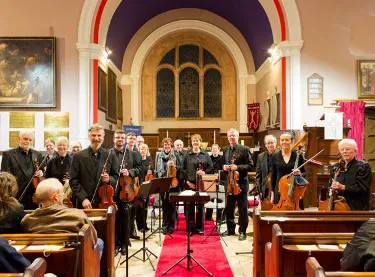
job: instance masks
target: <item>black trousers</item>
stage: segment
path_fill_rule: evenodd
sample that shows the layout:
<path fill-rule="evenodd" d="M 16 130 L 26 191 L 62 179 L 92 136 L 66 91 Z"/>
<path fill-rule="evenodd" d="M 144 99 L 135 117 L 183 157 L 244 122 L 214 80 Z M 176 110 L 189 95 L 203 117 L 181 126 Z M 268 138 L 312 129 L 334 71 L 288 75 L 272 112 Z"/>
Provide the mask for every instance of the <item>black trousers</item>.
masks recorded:
<path fill-rule="evenodd" d="M 248 218 L 248 201 L 247 196 L 248 192 L 247 190 L 243 190 L 237 195 L 228 195 L 227 198 L 227 205 L 226 209 L 227 223 L 228 232 L 235 232 L 235 218 L 234 214 L 236 201 L 238 203 L 239 215 L 239 221 L 238 219 L 239 227 L 239 233 L 245 233 L 248 226 L 249 219 Z"/>
<path fill-rule="evenodd" d="M 133 204 L 134 203 L 126 203 L 119 200 L 115 202 L 117 202 L 118 210 L 116 214 L 115 227 L 116 236 L 115 237 L 115 244 L 118 246 L 123 246 L 129 238 L 129 235 L 134 232 L 135 232 L 135 208 Z"/>
<path fill-rule="evenodd" d="M 203 216 L 203 205 L 196 205 L 198 206 L 193 205 L 189 205 L 188 207 L 189 211 L 189 219 L 188 217 L 190 229 L 192 231 L 196 230 L 199 231 L 204 231 Z M 195 212 L 196 210 L 196 214 Z"/>
<path fill-rule="evenodd" d="M 145 205 L 144 208 L 142 202 L 141 204 L 136 206 L 135 209 L 135 215 L 137 228 L 138 230 L 142 230 L 145 227 L 147 227 L 147 223 L 146 221 L 146 226 L 144 226 L 144 221 L 145 211 L 146 209 L 146 216 L 147 214 L 147 210 L 149 199 L 149 197 L 148 197 L 144 205 Z"/>
<path fill-rule="evenodd" d="M 165 231 L 174 231 L 175 226 L 176 214 L 176 209 L 172 204 L 169 199 L 169 192 L 165 193 L 161 193 L 162 207 L 163 215 L 162 230 Z"/>

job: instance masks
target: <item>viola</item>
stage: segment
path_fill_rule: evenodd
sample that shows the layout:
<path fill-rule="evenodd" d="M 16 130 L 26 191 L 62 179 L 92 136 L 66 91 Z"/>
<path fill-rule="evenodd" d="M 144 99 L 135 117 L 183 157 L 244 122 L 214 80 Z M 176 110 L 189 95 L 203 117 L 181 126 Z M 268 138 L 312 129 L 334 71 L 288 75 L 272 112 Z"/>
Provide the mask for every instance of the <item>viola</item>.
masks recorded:
<path fill-rule="evenodd" d="M 170 186 L 170 188 L 176 188 L 178 185 L 178 179 L 176 177 L 177 171 L 176 166 L 172 165 L 168 165 L 167 172 L 167 177 L 173 177 L 172 182 Z M 174 157 L 172 151 L 170 154 L 169 161 L 173 160 Z"/>
<path fill-rule="evenodd" d="M 102 182 L 102 186 L 99 188 L 98 193 L 100 200 L 101 198 L 99 205 L 97 206 L 101 209 L 106 209 L 110 206 L 113 206 L 116 212 L 118 208 L 116 204 L 113 199 L 114 194 L 114 190 L 112 186 L 105 182 Z M 106 173 L 106 169 L 104 165 L 102 172 L 102 174 L 105 174 Z"/>
<path fill-rule="evenodd" d="M 152 173 L 148 174 L 145 176 L 145 182 L 148 182 L 153 180 L 153 178 L 154 178 Z M 149 162 L 148 171 L 151 170 L 152 162 Z"/>
<path fill-rule="evenodd" d="M 292 173 L 285 175 L 280 179 L 279 184 L 279 188 L 280 198 L 279 203 L 272 208 L 272 210 L 301 210 L 299 206 L 299 201 L 303 196 L 306 190 L 308 182 L 301 184 L 297 183 L 295 175 L 294 176 Z M 302 151 L 298 150 L 296 159 L 293 170 L 297 169 L 298 167 L 299 156 L 300 156 Z"/>
<path fill-rule="evenodd" d="M 318 211 L 351 211 L 351 210 L 349 206 L 346 202 L 345 198 L 341 196 L 341 197 L 337 195 L 337 190 L 333 189 L 332 188 L 331 194 L 329 199 L 324 201 L 321 201 L 319 207 Z M 337 181 L 337 177 L 340 175 L 340 171 L 345 168 L 345 162 L 341 159 L 340 158 L 338 167 L 335 172 L 334 177 L 334 181 Z"/>
<path fill-rule="evenodd" d="M 125 176 L 121 173 L 119 180 L 119 184 L 121 188 L 119 199 L 122 201 L 130 202 L 134 200 L 138 193 L 139 189 L 139 184 L 138 177 L 134 178 L 134 179 L 130 176 Z"/>
<path fill-rule="evenodd" d="M 64 193 L 63 204 L 68 207 L 71 208 L 73 208 L 73 204 L 71 200 L 72 196 L 72 192 L 71 188 L 69 184 L 70 175 L 69 172 L 67 172 L 64 174 L 63 181 L 63 187 Z"/>
<path fill-rule="evenodd" d="M 228 171 L 227 188 L 227 192 L 228 194 L 237 195 L 241 192 L 241 189 L 238 183 L 239 176 L 239 172 L 231 169 Z M 234 165 L 236 160 L 236 156 L 234 154 L 231 161 L 231 165 Z"/>

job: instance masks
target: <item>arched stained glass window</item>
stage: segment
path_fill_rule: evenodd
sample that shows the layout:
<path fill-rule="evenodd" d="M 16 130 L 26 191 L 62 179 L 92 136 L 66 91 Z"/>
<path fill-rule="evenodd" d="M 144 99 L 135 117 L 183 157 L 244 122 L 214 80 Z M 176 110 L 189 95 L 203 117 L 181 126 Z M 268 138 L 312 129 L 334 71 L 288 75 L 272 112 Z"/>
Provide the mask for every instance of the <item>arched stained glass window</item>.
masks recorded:
<path fill-rule="evenodd" d="M 180 102 L 179 116 L 182 118 L 194 118 L 199 117 L 199 73 L 194 69 L 189 67 L 184 69 L 180 72 L 179 81 L 179 104 Z"/>
<path fill-rule="evenodd" d="M 157 74 L 157 117 L 162 118 L 175 118 L 175 78 L 174 73 L 169 69 L 165 68 L 160 70 Z"/>
<path fill-rule="evenodd" d="M 204 78 L 204 117 L 220 118 L 222 113 L 222 80 L 221 73 L 216 69 L 210 69 L 205 72 Z"/>
<path fill-rule="evenodd" d="M 169 64 L 173 66 L 175 66 L 175 48 L 174 48 L 171 50 L 166 54 L 165 55 L 160 62 L 159 66 L 160 65 L 165 64 Z"/>
<path fill-rule="evenodd" d="M 219 65 L 218 64 L 218 63 L 216 59 L 210 52 L 205 49 L 204 50 L 204 54 L 203 52 L 204 58 L 204 66 L 211 64 Z"/>

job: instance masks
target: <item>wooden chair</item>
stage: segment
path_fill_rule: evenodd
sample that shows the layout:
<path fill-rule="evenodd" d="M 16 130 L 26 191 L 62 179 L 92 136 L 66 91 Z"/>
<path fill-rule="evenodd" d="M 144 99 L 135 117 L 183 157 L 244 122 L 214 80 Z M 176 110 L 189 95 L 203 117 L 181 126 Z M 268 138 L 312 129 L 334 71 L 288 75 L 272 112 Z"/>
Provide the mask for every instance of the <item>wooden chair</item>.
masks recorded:
<path fill-rule="evenodd" d="M 373 272 L 348 272 L 338 271 L 326 272 L 314 257 L 309 257 L 306 261 L 306 267 L 307 277 L 323 277 L 327 276 L 332 277 L 370 277 L 370 276 L 374 277 L 375 273 Z"/>

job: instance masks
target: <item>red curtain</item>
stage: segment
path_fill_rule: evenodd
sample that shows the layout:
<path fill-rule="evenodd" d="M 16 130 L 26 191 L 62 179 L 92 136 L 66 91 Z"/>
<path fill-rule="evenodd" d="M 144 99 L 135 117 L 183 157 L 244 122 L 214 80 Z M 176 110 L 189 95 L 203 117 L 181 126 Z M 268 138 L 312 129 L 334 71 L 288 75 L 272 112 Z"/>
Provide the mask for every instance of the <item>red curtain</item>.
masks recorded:
<path fill-rule="evenodd" d="M 351 102 L 340 102 L 339 104 L 341 108 L 337 109 L 338 112 L 343 112 L 343 118 L 344 126 L 348 126 L 348 120 L 350 120 L 351 129 L 348 134 L 348 138 L 354 139 L 356 141 L 358 148 L 356 155 L 356 158 L 362 160 L 363 151 L 364 129 L 364 120 L 365 102 L 361 101 L 353 101 Z"/>

